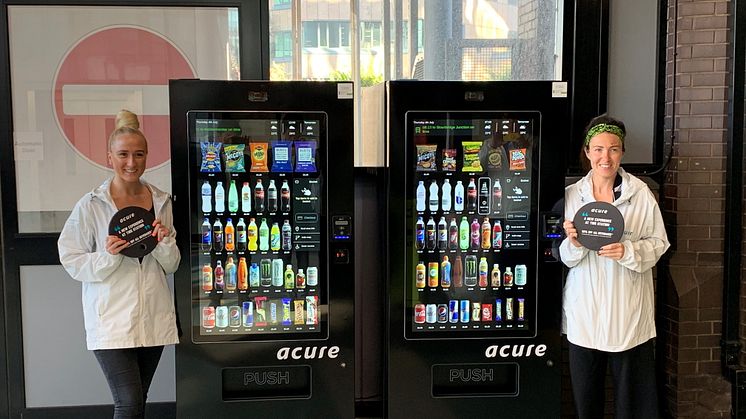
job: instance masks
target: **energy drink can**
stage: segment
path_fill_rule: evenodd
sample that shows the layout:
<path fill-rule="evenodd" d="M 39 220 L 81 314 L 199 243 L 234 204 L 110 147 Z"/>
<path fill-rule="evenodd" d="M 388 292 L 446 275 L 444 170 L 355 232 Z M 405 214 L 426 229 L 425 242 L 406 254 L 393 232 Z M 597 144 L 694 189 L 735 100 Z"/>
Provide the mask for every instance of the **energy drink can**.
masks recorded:
<path fill-rule="evenodd" d="M 215 327 L 216 319 L 216 315 L 215 308 L 211 306 L 207 306 L 202 308 L 202 327 L 207 329 L 211 329 Z"/>
<path fill-rule="evenodd" d="M 260 264 L 260 271 L 261 287 L 267 287 L 271 286 L 272 282 L 272 263 L 270 259 L 261 259 Z"/>
<path fill-rule="evenodd" d="M 502 320 L 502 299 L 496 299 L 495 302 L 494 315 L 495 313 L 495 321 L 497 322 L 501 322 Z"/>
<path fill-rule="evenodd" d="M 306 296 L 305 301 L 306 299 L 306 325 L 314 325 L 318 324 L 318 296 Z"/>
<path fill-rule="evenodd" d="M 438 304 L 437 307 L 437 322 L 440 323 L 447 323 L 448 321 L 449 316 L 448 305 L 446 304 Z"/>
<path fill-rule="evenodd" d="M 284 264 L 282 258 L 272 259 L 271 266 L 271 280 L 272 286 L 278 287 L 282 287 L 284 284 L 284 279 L 283 275 L 284 273 Z"/>
<path fill-rule="evenodd" d="M 437 319 L 437 308 L 436 304 L 427 304 L 425 314 L 426 312 L 426 323 L 430 323 L 431 324 L 436 323 Z"/>
<path fill-rule="evenodd" d="M 237 306 L 230 306 L 229 309 L 229 326 L 232 327 L 240 327 L 241 323 L 241 309 L 240 307 L 236 305 Z"/>
<path fill-rule="evenodd" d="M 471 315 L 472 321 L 477 322 L 479 322 L 481 318 L 481 303 L 477 302 L 473 302 L 475 303 L 472 303 L 472 311 Z"/>
<path fill-rule="evenodd" d="M 525 321 L 525 299 L 523 298 L 519 298 L 517 299 L 518 303 L 518 315 L 517 319 L 520 321 Z"/>
<path fill-rule="evenodd" d="M 515 266 L 514 279 L 514 284 L 517 286 L 525 286 L 527 282 L 527 269 L 526 265 L 521 264 Z"/>
<path fill-rule="evenodd" d="M 244 301 L 242 304 L 242 322 L 244 327 L 252 327 L 254 322 L 254 318 L 253 301 Z"/>
<path fill-rule="evenodd" d="M 459 309 L 460 313 L 460 319 L 461 323 L 469 323 L 470 319 L 470 301 L 468 300 L 460 300 L 460 305 Z"/>
<path fill-rule="evenodd" d="M 459 321 L 459 301 L 457 300 L 449 300 L 449 306 L 448 304 L 449 312 L 449 322 L 452 323 L 458 323 Z"/>
<path fill-rule="evenodd" d="M 424 324 L 426 321 L 426 309 L 425 304 L 416 304 L 414 308 L 414 319 L 415 323 L 420 324 Z"/>
<path fill-rule="evenodd" d="M 514 319 L 513 304 L 513 298 L 511 297 L 507 297 L 505 306 L 506 316 L 505 314 L 506 321 L 511 321 Z"/>
<path fill-rule="evenodd" d="M 281 321 L 282 325 L 288 326 L 292 324 L 291 309 L 291 298 L 281 298 L 282 308 L 282 319 Z"/>
<path fill-rule="evenodd" d="M 218 306 L 215 311 L 216 313 L 216 319 L 215 323 L 216 327 L 221 328 L 228 327 L 228 306 Z"/>

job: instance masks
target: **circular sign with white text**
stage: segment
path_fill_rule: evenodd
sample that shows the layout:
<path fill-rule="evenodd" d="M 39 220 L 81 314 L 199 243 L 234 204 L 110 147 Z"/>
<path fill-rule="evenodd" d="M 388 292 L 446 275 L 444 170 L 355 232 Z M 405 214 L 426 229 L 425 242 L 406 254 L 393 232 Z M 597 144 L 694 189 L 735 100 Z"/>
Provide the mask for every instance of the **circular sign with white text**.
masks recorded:
<path fill-rule="evenodd" d="M 624 229 L 624 220 L 619 210 L 614 206 L 605 202 L 592 202 L 581 207 L 577 212 L 573 220 L 578 236 L 577 240 L 585 247 L 591 250 L 598 250 L 602 247 L 608 244 L 619 242 L 622 236 Z"/>
<path fill-rule="evenodd" d="M 155 218 L 151 212 L 140 207 L 132 206 L 119 210 L 112 218 L 109 225 L 109 234 L 118 236 L 128 242 L 128 247 L 119 252 L 125 256 L 136 258 L 143 257 L 151 252 L 158 243 L 157 238 L 152 235 Z"/>

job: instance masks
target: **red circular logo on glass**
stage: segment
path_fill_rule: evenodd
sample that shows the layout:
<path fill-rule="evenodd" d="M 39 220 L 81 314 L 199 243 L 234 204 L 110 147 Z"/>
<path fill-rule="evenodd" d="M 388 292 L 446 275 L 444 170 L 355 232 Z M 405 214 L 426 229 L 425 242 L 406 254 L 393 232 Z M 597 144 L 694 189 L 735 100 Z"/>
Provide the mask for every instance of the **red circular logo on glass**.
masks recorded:
<path fill-rule="evenodd" d="M 68 51 L 61 61 L 55 76 L 53 105 L 57 122 L 64 137 L 80 155 L 93 163 L 107 168 L 108 135 L 114 130 L 115 116 L 120 109 L 128 109 L 139 116 L 140 128 L 148 139 L 148 168 L 158 167 L 170 160 L 168 97 L 168 79 L 195 78 L 195 72 L 184 55 L 173 43 L 156 33 L 137 27 L 110 27 L 86 35 Z"/>

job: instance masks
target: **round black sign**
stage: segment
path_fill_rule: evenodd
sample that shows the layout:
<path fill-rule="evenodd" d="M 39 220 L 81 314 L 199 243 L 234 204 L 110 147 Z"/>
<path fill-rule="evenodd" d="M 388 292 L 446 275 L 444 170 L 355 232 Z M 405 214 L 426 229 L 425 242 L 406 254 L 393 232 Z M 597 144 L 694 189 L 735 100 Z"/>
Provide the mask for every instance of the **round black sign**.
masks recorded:
<path fill-rule="evenodd" d="M 140 207 L 133 206 L 120 209 L 112 218 L 109 225 L 109 235 L 116 235 L 129 242 L 128 246 L 119 253 L 129 257 L 138 258 L 143 257 L 148 254 L 154 249 L 158 242 L 156 237 L 152 236 L 153 230 L 153 224 L 155 217 L 151 212 Z"/>
<path fill-rule="evenodd" d="M 573 220 L 578 236 L 577 240 L 585 247 L 591 250 L 598 250 L 602 247 L 608 244 L 619 242 L 622 236 L 624 229 L 624 220 L 619 210 L 614 206 L 605 202 L 592 202 L 581 207 L 577 212 Z"/>

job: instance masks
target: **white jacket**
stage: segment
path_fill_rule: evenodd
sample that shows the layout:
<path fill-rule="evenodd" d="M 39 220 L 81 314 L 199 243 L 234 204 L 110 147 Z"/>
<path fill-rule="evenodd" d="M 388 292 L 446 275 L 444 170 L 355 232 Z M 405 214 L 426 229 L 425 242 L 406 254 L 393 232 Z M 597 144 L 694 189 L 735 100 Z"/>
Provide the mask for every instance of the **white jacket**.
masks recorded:
<path fill-rule="evenodd" d="M 569 341 L 578 346 L 610 352 L 620 352 L 641 344 L 656 336 L 654 320 L 654 294 L 652 269 L 663 254 L 670 247 L 657 201 L 645 183 L 620 168 L 619 173 L 622 178 L 621 196 L 612 203 L 621 213 L 625 222 L 624 231 L 621 241 L 625 248 L 624 256 L 618 261 L 599 256 L 585 247 L 576 248 L 566 237 L 560 245 L 560 255 L 563 262 L 570 268 L 563 294 L 563 318 L 562 329 Z M 590 171 L 583 179 L 565 189 L 565 218 L 572 220 L 580 207 L 594 200 Z"/>
<path fill-rule="evenodd" d="M 180 255 L 176 244 L 170 195 L 144 182 L 151 191 L 155 214 L 171 233 L 159 242 L 152 252 L 144 257 L 142 263 L 136 258 L 110 254 L 105 249 L 109 223 L 117 210 L 109 191 L 111 178 L 79 200 L 75 206 L 62 231 L 58 243 L 60 261 L 72 278 L 82 282 L 82 298 L 88 350 L 155 346 L 178 343 L 173 297 L 166 280 L 166 275 L 175 272 L 180 261 Z"/>

